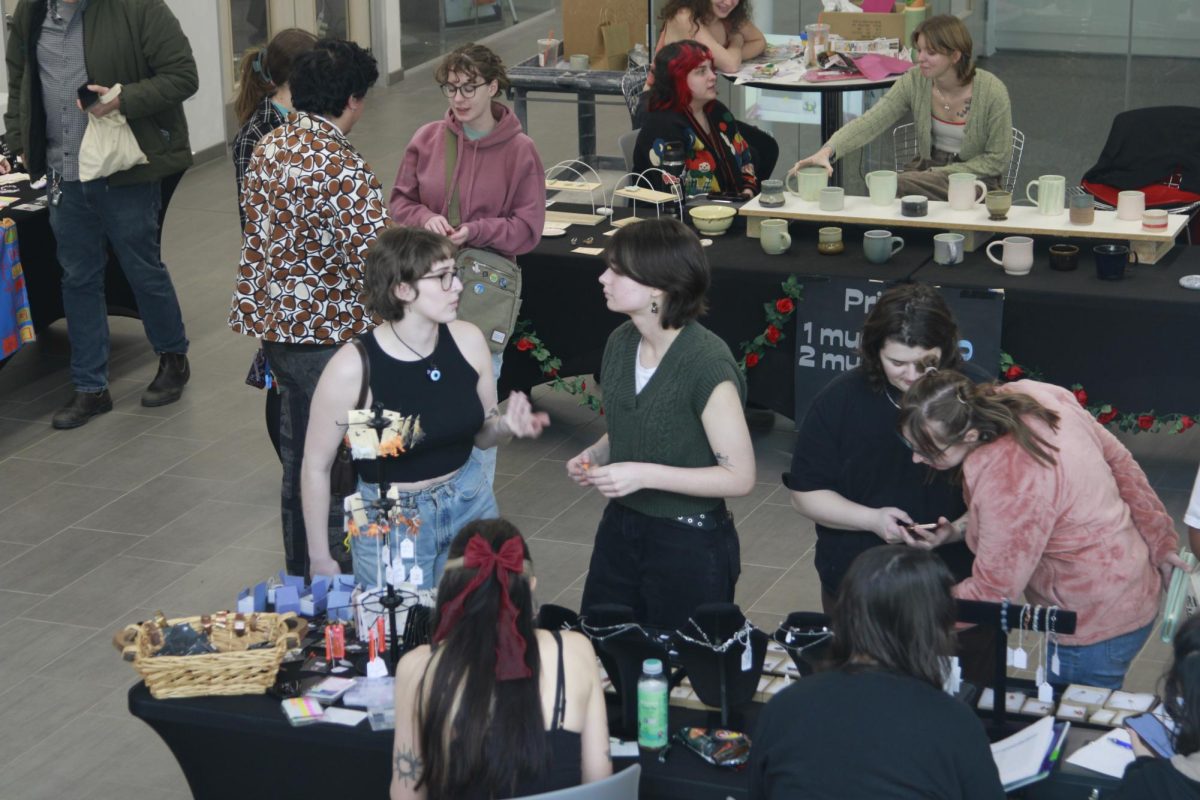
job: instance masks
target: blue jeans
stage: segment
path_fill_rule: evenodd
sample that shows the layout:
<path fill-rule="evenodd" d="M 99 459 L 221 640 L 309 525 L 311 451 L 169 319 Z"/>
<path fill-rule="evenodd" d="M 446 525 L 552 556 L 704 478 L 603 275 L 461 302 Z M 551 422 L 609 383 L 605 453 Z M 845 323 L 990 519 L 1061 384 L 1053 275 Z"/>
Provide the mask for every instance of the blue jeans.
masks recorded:
<path fill-rule="evenodd" d="M 1048 671 L 1047 679 L 1056 685 L 1080 684 L 1120 690 L 1126 673 L 1153 630 L 1154 621 L 1146 626 L 1131 632 L 1089 645 L 1075 646 L 1059 646 L 1058 653 L 1061 671 L 1056 675 Z M 1050 652 L 1052 658 L 1055 649 L 1051 645 Z"/>
<path fill-rule="evenodd" d="M 491 487 L 478 464 L 469 458 L 464 466 L 446 481 L 420 491 L 400 493 L 399 513 L 408 518 L 420 520 L 414 548 L 415 566 L 419 566 L 423 574 L 420 589 L 435 587 L 444 569 L 450 543 L 462 527 L 478 519 L 498 517 L 499 513 Z M 379 587 L 384 581 L 385 569 L 381 539 L 355 535 L 350 541 L 355 582 L 369 589 Z M 407 528 L 400 523 L 389 530 L 389 545 L 393 559 L 400 554 L 400 540 Z M 358 489 L 367 504 L 378 500 L 380 490 L 376 484 L 359 480 Z M 414 560 L 404 559 L 406 574 L 413 568 Z"/>
<path fill-rule="evenodd" d="M 109 334 L 104 279 L 107 257 L 105 240 L 111 243 L 135 296 L 147 338 L 157 353 L 187 353 L 188 345 L 179 304 L 170 276 L 160 258 L 159 233 L 160 183 L 156 181 L 126 186 L 109 186 L 106 178 L 89 181 L 61 181 L 61 204 L 49 208 L 50 223 L 57 242 L 57 256 L 62 269 L 62 292 L 71 349 L 71 378 L 77 391 L 96 392 L 108 387 Z"/>
<path fill-rule="evenodd" d="M 498 446 L 484 450 L 476 447 L 472 449 L 471 458 L 483 471 L 490 486 L 494 486 Z M 503 351 L 492 354 L 493 378 L 498 381 L 503 359 Z M 504 399 L 498 398 L 498 402 Z M 485 409 L 485 414 L 489 410 Z"/>

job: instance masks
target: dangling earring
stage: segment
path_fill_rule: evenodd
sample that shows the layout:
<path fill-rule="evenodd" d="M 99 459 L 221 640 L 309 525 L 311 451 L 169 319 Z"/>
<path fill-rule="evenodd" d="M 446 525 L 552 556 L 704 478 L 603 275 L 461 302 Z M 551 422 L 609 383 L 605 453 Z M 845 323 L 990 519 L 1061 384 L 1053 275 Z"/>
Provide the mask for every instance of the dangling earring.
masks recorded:
<path fill-rule="evenodd" d="M 650 310 L 652 314 L 659 314 L 659 309 L 658 305 L 656 301 L 652 301 L 651 304 Z"/>

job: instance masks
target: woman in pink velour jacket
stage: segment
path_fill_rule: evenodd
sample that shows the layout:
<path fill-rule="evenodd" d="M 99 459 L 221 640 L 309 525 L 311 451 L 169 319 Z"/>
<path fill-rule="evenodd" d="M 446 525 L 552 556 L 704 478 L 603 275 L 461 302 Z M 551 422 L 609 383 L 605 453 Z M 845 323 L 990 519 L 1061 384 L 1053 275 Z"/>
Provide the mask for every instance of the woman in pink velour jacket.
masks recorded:
<path fill-rule="evenodd" d="M 1182 566 L 1174 523 L 1128 450 L 1063 388 L 1028 380 L 1003 385 L 974 383 L 956 372 L 942 371 L 921 377 L 904 395 L 898 426 L 916 461 L 940 470 L 960 469 L 968 511 L 965 526 L 941 519 L 932 531 L 912 530 L 909 543 L 926 547 L 963 537 L 975 555 L 972 576 L 954 587 L 955 597 L 997 602 L 1005 599 L 1058 607 L 1077 613 L 1075 635 L 1058 637 L 1061 643 L 1046 670 L 1049 683 L 1120 688 L 1127 670 L 1151 632 L 1162 590 L 1173 566 Z"/>
<path fill-rule="evenodd" d="M 434 75 L 450 104 L 445 118 L 422 126 L 409 142 L 391 194 L 389 209 L 392 219 L 399 225 L 424 228 L 446 236 L 459 246 L 485 248 L 510 258 L 533 250 L 540 241 L 545 215 L 545 174 L 534 144 L 510 109 L 492 99 L 509 85 L 504 66 L 499 57 L 484 45 L 469 44 L 455 50 L 445 57 Z M 449 187 L 447 183 L 446 157 L 448 146 L 456 149 L 456 161 Z M 456 190 L 459 219 L 455 219 L 451 207 L 451 188 Z"/>

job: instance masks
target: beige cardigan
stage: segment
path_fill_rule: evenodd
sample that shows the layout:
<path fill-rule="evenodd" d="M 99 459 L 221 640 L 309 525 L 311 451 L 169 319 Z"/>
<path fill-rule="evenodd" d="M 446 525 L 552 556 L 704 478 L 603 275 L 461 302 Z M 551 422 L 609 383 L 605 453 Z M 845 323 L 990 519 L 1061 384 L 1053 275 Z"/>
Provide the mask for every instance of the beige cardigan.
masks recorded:
<path fill-rule="evenodd" d="M 931 169 L 941 172 L 970 172 L 982 177 L 996 177 L 1004 175 L 1011 159 L 1012 143 L 1012 117 L 1008 93 L 1003 83 L 991 73 L 977 68 L 973 80 L 971 110 L 964 129 L 964 140 L 959 156 L 960 161 Z M 910 111 L 914 117 L 919 155 L 929 159 L 931 151 L 932 81 L 922 76 L 918 68 L 913 68 L 899 78 L 880 101 L 859 118 L 847 124 L 837 131 L 827 144 L 834 152 L 835 159 L 860 148 L 894 126 Z"/>

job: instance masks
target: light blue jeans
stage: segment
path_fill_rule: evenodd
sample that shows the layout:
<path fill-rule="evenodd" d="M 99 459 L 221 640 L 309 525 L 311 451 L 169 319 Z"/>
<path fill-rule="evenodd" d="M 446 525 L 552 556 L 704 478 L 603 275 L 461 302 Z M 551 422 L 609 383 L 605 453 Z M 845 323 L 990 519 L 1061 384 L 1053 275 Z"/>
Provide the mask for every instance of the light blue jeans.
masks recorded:
<path fill-rule="evenodd" d="M 494 447 L 484 450 L 473 447 L 470 459 L 482 469 L 488 482 L 489 486 L 494 486 L 494 482 L 498 447 Z M 503 351 L 492 354 L 493 372 L 494 379 L 498 381 L 500 374 L 503 358 Z M 498 398 L 498 402 L 502 402 L 505 398 Z"/>
<path fill-rule="evenodd" d="M 420 567 L 423 575 L 419 588 L 428 589 L 436 586 L 444 569 L 450 543 L 462 527 L 478 519 L 498 517 L 499 513 L 491 487 L 478 464 L 469 458 L 464 466 L 446 481 L 421 491 L 400 493 L 399 513 L 408 518 L 420 521 L 415 543 L 415 560 L 405 559 L 405 570 L 410 572 L 414 565 Z M 355 582 L 369 589 L 379 587 L 385 579 L 385 565 L 381 539 L 364 536 L 351 537 L 351 551 Z M 401 524 L 392 527 L 388 534 L 392 556 L 400 554 L 400 541 L 408 528 Z M 378 485 L 359 480 L 358 489 L 365 503 L 373 503 L 379 499 Z"/>
<path fill-rule="evenodd" d="M 1060 646 L 1058 650 L 1061 670 L 1057 675 L 1048 671 L 1047 679 L 1056 685 L 1081 684 L 1104 688 L 1120 689 L 1126 673 L 1153 630 L 1154 622 L 1132 632 L 1089 645 L 1073 646 Z M 1052 645 L 1049 653 L 1055 653 Z"/>

